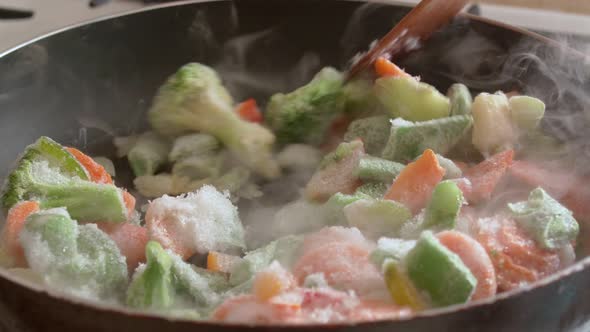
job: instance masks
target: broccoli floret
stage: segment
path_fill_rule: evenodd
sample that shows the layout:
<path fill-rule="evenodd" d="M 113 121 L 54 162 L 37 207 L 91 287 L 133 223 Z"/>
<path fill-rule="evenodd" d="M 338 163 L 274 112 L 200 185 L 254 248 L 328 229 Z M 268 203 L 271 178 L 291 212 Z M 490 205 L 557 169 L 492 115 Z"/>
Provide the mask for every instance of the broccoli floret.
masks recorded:
<path fill-rule="evenodd" d="M 133 147 L 129 151 L 127 157 L 130 165 L 133 171 L 136 176 L 153 175 L 160 167 L 166 163 L 170 149 L 170 144 L 163 138 L 153 132 L 146 132 L 140 136 Z"/>
<path fill-rule="evenodd" d="M 241 161 L 254 171 L 267 178 L 274 178 L 280 175 L 280 168 L 272 156 L 272 147 L 276 138 L 272 132 L 258 124 L 243 120 L 234 112 L 232 98 L 222 84 L 220 79 L 214 70 L 204 65 L 196 63 L 191 63 L 184 66 L 171 76 L 159 90 L 148 115 L 150 124 L 157 132 L 166 136 L 177 136 L 196 131 L 212 135 L 218 139 Z"/>
<path fill-rule="evenodd" d="M 6 211 L 19 201 L 28 200 L 38 201 L 42 209 L 58 207 L 65 207 L 74 219 L 86 221 L 99 221 L 122 222 L 127 221 L 127 210 L 123 200 L 122 191 L 112 184 L 101 184 L 90 182 L 84 168 L 77 162 L 75 158 L 60 145 L 47 137 L 41 137 L 38 141 L 28 147 L 14 169 L 10 174 L 4 186 L 1 200 L 3 207 Z"/>
<path fill-rule="evenodd" d="M 299 143 L 305 143 L 318 146 L 324 140 L 326 132 L 335 117 L 344 112 L 345 102 L 343 91 L 343 78 L 340 72 L 328 67 L 321 70 L 307 85 L 287 94 L 278 93 L 272 96 L 266 110 L 266 122 L 275 133 L 280 144 Z"/>

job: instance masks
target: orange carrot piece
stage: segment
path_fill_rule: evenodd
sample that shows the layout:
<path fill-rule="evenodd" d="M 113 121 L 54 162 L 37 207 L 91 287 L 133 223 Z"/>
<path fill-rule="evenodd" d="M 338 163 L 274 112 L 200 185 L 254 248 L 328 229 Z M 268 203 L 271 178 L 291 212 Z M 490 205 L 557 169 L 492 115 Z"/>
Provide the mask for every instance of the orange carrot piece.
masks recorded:
<path fill-rule="evenodd" d="M 136 201 L 135 197 L 125 190 L 123 190 L 123 197 L 124 203 L 128 211 L 128 218 L 129 220 L 132 216 L 135 210 Z"/>
<path fill-rule="evenodd" d="M 423 208 L 424 208 L 430 199 L 435 186 L 442 180 L 445 172 L 438 162 L 434 152 L 428 148 L 418 159 L 408 165 L 402 170 L 383 198 L 396 201 L 403 204 L 415 213 L 419 212 Z"/>
<path fill-rule="evenodd" d="M 250 122 L 259 123 L 263 123 L 263 116 L 260 110 L 257 105 L 256 100 L 251 98 L 241 103 L 237 106 L 237 112 L 240 117 L 245 120 Z"/>
<path fill-rule="evenodd" d="M 100 222 L 97 224 L 98 228 L 108 234 L 118 247 L 122 255 L 126 257 L 127 266 L 129 271 L 134 271 L 139 264 L 146 261 L 145 248 L 149 239 L 147 228 L 141 226 L 129 223 L 122 223 Z"/>
<path fill-rule="evenodd" d="M 295 287 L 296 283 L 292 274 L 287 271 L 279 265 L 277 266 L 273 264 L 269 267 L 257 273 L 254 279 L 253 286 L 252 285 L 253 293 L 259 301 L 266 301 L 286 291 Z"/>
<path fill-rule="evenodd" d="M 374 64 L 375 70 L 378 76 L 382 77 L 386 77 L 390 76 L 395 77 L 412 77 L 402 69 L 392 62 L 383 57 L 379 57 Z"/>
<path fill-rule="evenodd" d="M 103 166 L 97 163 L 90 157 L 77 149 L 71 147 L 67 147 L 66 150 L 72 154 L 88 172 L 92 181 L 97 183 L 112 184 L 113 182 L 111 177 L 106 171 Z"/>
<path fill-rule="evenodd" d="M 40 210 L 38 202 L 32 201 L 24 201 L 16 204 L 9 210 L 4 227 L 1 234 L 2 245 L 6 252 L 13 260 L 15 267 L 26 267 L 27 264 L 23 249 L 19 239 L 19 235 L 24 226 L 26 220 L 28 216 Z"/>
<path fill-rule="evenodd" d="M 467 192 L 463 192 L 465 197 L 469 203 L 476 204 L 490 198 L 497 185 L 512 164 L 514 154 L 514 150 L 507 150 L 494 155 L 466 171 L 463 175 L 469 180 L 471 187 Z"/>
<path fill-rule="evenodd" d="M 230 273 L 232 268 L 240 261 L 240 258 L 237 256 L 230 255 L 214 251 L 209 251 L 207 258 L 207 269 L 213 271 L 217 271 L 221 272 Z"/>

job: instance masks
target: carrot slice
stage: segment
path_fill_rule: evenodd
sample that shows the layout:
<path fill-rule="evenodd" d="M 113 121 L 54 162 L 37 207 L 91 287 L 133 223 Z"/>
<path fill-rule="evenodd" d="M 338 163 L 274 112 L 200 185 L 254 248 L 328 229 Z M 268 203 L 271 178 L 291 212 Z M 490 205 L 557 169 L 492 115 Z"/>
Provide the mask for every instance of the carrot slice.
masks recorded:
<path fill-rule="evenodd" d="M 97 163 L 90 157 L 77 149 L 70 147 L 66 147 L 66 150 L 72 154 L 88 172 L 92 181 L 97 183 L 112 184 L 113 182 L 111 177 L 106 171 L 103 166 Z"/>
<path fill-rule="evenodd" d="M 383 57 L 379 57 L 374 64 L 375 70 L 378 76 L 383 77 L 391 76 L 396 77 L 412 77 L 402 69 L 392 62 Z"/>
<path fill-rule="evenodd" d="M 250 122 L 259 123 L 263 123 L 263 116 L 260 110 L 257 105 L 256 100 L 251 98 L 241 103 L 237 106 L 237 112 L 240 117 L 245 120 Z"/>
<path fill-rule="evenodd" d="M 124 203 L 128 211 L 128 218 L 131 218 L 135 210 L 136 201 L 135 197 L 125 190 L 123 190 L 123 197 Z"/>
<path fill-rule="evenodd" d="M 237 256 L 230 255 L 214 251 L 210 251 L 207 256 L 207 269 L 213 271 L 217 271 L 221 272 L 230 273 L 232 268 L 240 261 L 240 258 Z"/>
<path fill-rule="evenodd" d="M 512 163 L 514 154 L 514 150 L 507 150 L 492 156 L 466 171 L 464 175 L 470 182 L 470 189 L 463 193 L 465 197 L 472 205 L 489 199 L 501 179 L 505 174 Z"/>
<path fill-rule="evenodd" d="M 445 171 L 439 164 L 435 154 L 432 150 L 427 149 L 418 159 L 408 165 L 402 170 L 383 198 L 396 201 L 403 204 L 415 213 L 419 212 L 423 208 L 425 207 L 431 196 L 435 186 L 441 181 L 444 175 Z"/>
<path fill-rule="evenodd" d="M 24 226 L 26 220 L 28 216 L 38 211 L 39 211 L 39 203 L 34 201 L 24 201 L 16 204 L 9 210 L 4 227 L 1 234 L 2 245 L 7 254 L 13 259 L 13 264 L 17 267 L 26 267 L 27 265 L 25 255 L 19 239 L 19 235 Z"/>
<path fill-rule="evenodd" d="M 145 248 L 149 239 L 147 228 L 141 226 L 129 223 L 121 223 L 101 222 L 97 223 L 97 227 L 108 234 L 118 247 L 122 255 L 126 257 L 127 266 L 130 271 L 134 271 L 139 264 L 146 261 Z"/>

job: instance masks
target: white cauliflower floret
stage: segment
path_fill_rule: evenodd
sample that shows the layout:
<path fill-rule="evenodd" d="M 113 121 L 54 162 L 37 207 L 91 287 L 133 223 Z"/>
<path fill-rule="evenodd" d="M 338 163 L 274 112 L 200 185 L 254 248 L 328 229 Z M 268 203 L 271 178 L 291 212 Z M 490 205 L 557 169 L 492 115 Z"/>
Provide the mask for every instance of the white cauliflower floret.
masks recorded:
<path fill-rule="evenodd" d="M 209 251 L 223 251 L 237 247 L 241 248 L 245 247 L 244 238 L 244 230 L 238 215 L 237 207 L 232 204 L 227 194 L 221 193 L 212 186 L 206 185 L 197 191 L 178 197 L 164 196 L 151 202 L 146 213 L 146 221 L 151 238 L 161 243 L 163 247 L 171 249 L 185 259 L 196 253 L 205 253 Z"/>

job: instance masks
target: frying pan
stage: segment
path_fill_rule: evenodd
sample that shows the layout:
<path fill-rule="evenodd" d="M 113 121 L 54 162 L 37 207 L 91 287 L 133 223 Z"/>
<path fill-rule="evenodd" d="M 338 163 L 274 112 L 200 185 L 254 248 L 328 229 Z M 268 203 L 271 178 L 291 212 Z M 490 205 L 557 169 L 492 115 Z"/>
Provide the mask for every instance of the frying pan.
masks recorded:
<path fill-rule="evenodd" d="M 113 156 L 112 136 L 137 132 L 145 128 L 145 113 L 156 90 L 166 77 L 181 65 L 191 61 L 207 63 L 218 69 L 238 101 L 251 95 L 263 101 L 270 93 L 291 89 L 307 81 L 320 66 L 329 65 L 344 68 L 349 58 L 384 33 L 408 11 L 407 7 L 382 3 L 333 0 L 238 0 L 234 1 L 201 1 L 169 4 L 71 27 L 29 42 L 0 56 L 0 176 L 5 177 L 18 153 L 40 135 L 48 135 L 63 143 L 87 150 L 94 155 Z M 536 331 L 590 331 L 590 259 L 581 259 L 578 263 L 555 275 L 520 290 L 500 295 L 495 299 L 430 311 L 402 320 L 315 326 L 251 326 L 177 320 L 66 298 L 58 294 L 49 294 L 0 270 L 0 331 L 7 331 L 255 331 L 451 331 L 458 332 Z M 537 35 L 464 14 L 415 51 L 399 61 L 408 72 L 416 73 L 443 92 L 454 81 L 463 82 L 475 91 L 516 90 L 539 97 L 547 102 L 549 115 L 543 124 L 549 133 L 576 144 L 579 155 L 571 169 L 588 170 L 586 155 L 589 130 L 587 117 L 590 70 L 583 56 Z M 130 173 L 123 160 L 116 160 L 118 184 L 131 186 Z"/>

